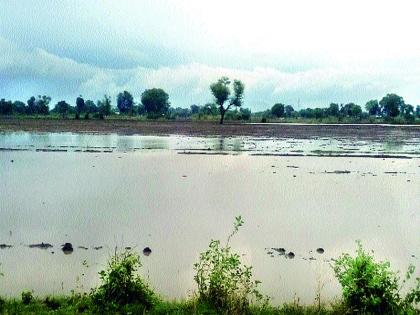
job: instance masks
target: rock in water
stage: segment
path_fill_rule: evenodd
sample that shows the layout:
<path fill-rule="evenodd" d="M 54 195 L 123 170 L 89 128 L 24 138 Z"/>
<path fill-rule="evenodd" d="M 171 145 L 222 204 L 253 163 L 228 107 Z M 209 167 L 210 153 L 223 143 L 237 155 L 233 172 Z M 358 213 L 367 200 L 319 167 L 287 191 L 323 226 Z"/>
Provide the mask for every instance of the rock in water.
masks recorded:
<path fill-rule="evenodd" d="M 143 250 L 143 254 L 146 256 L 149 256 L 152 252 L 152 251 L 149 247 L 145 247 Z"/>
<path fill-rule="evenodd" d="M 66 244 L 62 245 L 62 250 L 64 254 L 68 255 L 72 253 L 73 251 L 73 247 L 71 243 L 64 243 Z"/>

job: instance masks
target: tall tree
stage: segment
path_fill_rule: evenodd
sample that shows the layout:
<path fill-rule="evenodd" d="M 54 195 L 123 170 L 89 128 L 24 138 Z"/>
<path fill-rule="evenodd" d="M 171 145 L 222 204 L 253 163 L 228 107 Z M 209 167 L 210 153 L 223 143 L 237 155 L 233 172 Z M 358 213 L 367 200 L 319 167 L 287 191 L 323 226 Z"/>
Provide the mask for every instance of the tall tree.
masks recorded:
<path fill-rule="evenodd" d="M 292 116 L 294 111 L 295 111 L 293 107 L 294 106 L 288 105 L 286 105 L 285 108 L 285 115 L 286 117 L 290 117 Z"/>
<path fill-rule="evenodd" d="M 13 106 L 12 101 L 6 101 L 5 99 L 1 99 L 0 102 L 0 114 L 5 115 L 11 115 L 13 111 Z"/>
<path fill-rule="evenodd" d="M 330 116 L 337 117 L 339 116 L 340 108 L 339 110 L 339 105 L 335 103 L 331 103 L 328 108 L 327 110 L 327 114 Z"/>
<path fill-rule="evenodd" d="M 97 103 L 97 105 L 100 117 L 102 120 L 105 116 L 109 116 L 110 115 L 112 110 L 111 103 L 111 97 L 107 95 L 104 95 L 104 97 L 102 100 L 98 100 Z"/>
<path fill-rule="evenodd" d="M 143 104 L 144 108 L 147 113 L 149 117 L 158 117 L 166 114 L 170 106 L 169 100 L 169 96 L 163 89 L 157 88 L 151 88 L 153 89 L 148 89 L 143 92 L 141 96 L 141 103 Z"/>
<path fill-rule="evenodd" d="M 61 115 L 63 119 L 66 118 L 68 113 L 69 113 L 71 106 L 67 103 L 64 101 L 59 101 L 55 106 L 55 111 Z"/>
<path fill-rule="evenodd" d="M 221 116 L 220 120 L 220 124 L 223 124 L 226 112 L 233 106 L 240 107 L 242 104 L 243 97 L 245 85 L 239 80 L 233 80 L 233 95 L 230 97 L 232 93 L 230 86 L 231 82 L 228 77 L 221 77 L 218 81 L 210 85 L 210 89 L 215 99 L 216 104 L 219 106 L 219 111 Z M 225 105 L 226 101 L 229 104 Z"/>
<path fill-rule="evenodd" d="M 283 117 L 284 115 L 284 111 L 285 107 L 284 104 L 280 103 L 276 103 L 271 109 L 271 114 L 276 117 Z"/>
<path fill-rule="evenodd" d="M 117 106 L 120 112 L 120 113 L 127 114 L 132 114 L 133 112 L 133 104 L 134 106 L 133 97 L 128 91 L 123 91 L 117 95 Z"/>
<path fill-rule="evenodd" d="M 381 114 L 381 111 L 378 100 L 371 100 L 366 103 L 365 108 L 369 114 L 369 115 L 376 116 Z"/>
<path fill-rule="evenodd" d="M 403 98 L 395 94 L 388 94 L 384 97 L 383 97 L 379 103 L 381 107 L 383 113 L 388 117 L 394 117 L 398 116 L 400 112 L 400 108 L 404 105 L 404 101 Z"/>
<path fill-rule="evenodd" d="M 79 114 L 86 111 L 85 104 L 85 102 L 81 94 L 78 98 L 77 96 L 76 103 L 76 110 L 78 114 Z"/>

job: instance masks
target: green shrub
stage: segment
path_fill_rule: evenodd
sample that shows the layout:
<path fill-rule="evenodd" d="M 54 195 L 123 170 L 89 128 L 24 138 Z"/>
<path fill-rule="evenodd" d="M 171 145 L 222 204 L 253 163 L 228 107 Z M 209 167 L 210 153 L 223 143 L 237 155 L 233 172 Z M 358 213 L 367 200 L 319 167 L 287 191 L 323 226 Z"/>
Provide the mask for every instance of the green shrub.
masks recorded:
<path fill-rule="evenodd" d="M 1 314 L 3 310 L 6 302 L 5 301 L 4 299 L 0 297 L 0 312 Z"/>
<path fill-rule="evenodd" d="M 44 299 L 44 303 L 49 309 L 54 310 L 58 310 L 56 309 L 60 308 L 61 304 L 60 300 L 56 299 L 58 298 L 50 297 L 46 297 L 45 301 Z"/>
<path fill-rule="evenodd" d="M 29 305 L 33 300 L 34 299 L 33 294 L 31 291 L 23 291 L 21 294 L 22 303 L 25 305 Z"/>
<path fill-rule="evenodd" d="M 100 307 L 113 308 L 119 309 L 129 304 L 138 304 L 143 305 L 146 310 L 154 305 L 157 300 L 155 293 L 144 282 L 138 274 L 138 270 L 141 266 L 139 255 L 130 250 L 126 250 L 120 253 L 115 253 L 108 262 L 107 268 L 99 273 L 102 284 L 97 288 L 92 291 L 91 296 L 94 304 Z"/>
<path fill-rule="evenodd" d="M 234 230 L 229 236 L 224 247 L 219 240 L 212 240 L 207 251 L 201 253 L 198 263 L 194 264 L 194 269 L 197 273 L 194 277 L 198 287 L 198 296 L 199 302 L 203 303 L 215 308 L 218 312 L 225 312 L 229 314 L 243 314 L 249 312 L 250 298 L 254 296 L 258 302 L 264 298 L 258 290 L 259 281 L 252 279 L 252 267 L 244 265 L 241 262 L 239 254 L 232 252 L 231 248 L 229 245 L 230 239 L 237 233 L 239 228 L 243 223 L 241 216 L 235 218 Z"/>
<path fill-rule="evenodd" d="M 390 262 L 375 262 L 374 257 L 365 251 L 360 242 L 357 242 L 358 247 L 356 251 L 356 256 L 352 257 L 348 254 L 343 254 L 335 263 L 333 267 L 336 276 L 343 289 L 343 295 L 344 301 L 349 309 L 355 312 L 385 314 L 392 314 L 404 312 L 410 312 L 414 310 L 414 304 L 420 302 L 420 279 L 416 278 L 417 286 L 408 293 L 403 300 L 400 292 L 406 281 L 410 279 L 414 272 L 414 267 L 410 266 L 405 278 L 401 285 L 399 275 L 390 269 Z"/>

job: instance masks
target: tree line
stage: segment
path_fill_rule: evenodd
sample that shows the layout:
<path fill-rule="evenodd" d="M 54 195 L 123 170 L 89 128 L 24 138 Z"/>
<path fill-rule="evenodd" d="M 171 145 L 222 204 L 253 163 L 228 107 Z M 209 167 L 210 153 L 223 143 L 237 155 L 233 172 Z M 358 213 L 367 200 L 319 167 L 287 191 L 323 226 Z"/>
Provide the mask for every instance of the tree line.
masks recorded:
<path fill-rule="evenodd" d="M 395 94 L 388 94 L 379 101 L 377 100 L 370 100 L 365 105 L 365 110 L 364 112 L 361 106 L 353 103 L 342 104 L 332 103 L 327 107 L 323 108 L 307 108 L 296 111 L 293 106 L 280 103 L 275 104 L 270 110 L 263 112 L 262 116 L 279 118 L 283 117 L 288 118 L 297 118 L 299 117 L 311 119 L 321 119 L 331 117 L 335 117 L 339 120 L 349 117 L 358 120 L 371 117 L 377 118 L 392 119 L 399 117 L 409 122 L 413 122 L 416 117 L 420 117 L 420 105 L 414 106 L 406 103 L 402 97 Z"/>
<path fill-rule="evenodd" d="M 188 108 L 170 107 L 169 96 L 162 88 L 154 88 L 145 90 L 141 95 L 140 102 L 135 102 L 133 95 L 127 91 L 120 92 L 116 98 L 116 106 L 113 106 L 109 95 L 105 95 L 102 99 L 96 101 L 85 99 L 81 95 L 76 98 L 74 106 L 63 100 L 59 101 L 50 110 L 51 97 L 44 95 L 33 96 L 25 102 L 0 99 L 0 115 L 43 115 L 56 114 L 64 118 L 71 116 L 77 119 L 88 119 L 92 118 L 103 119 L 107 116 L 113 115 L 142 116 L 152 119 L 164 118 L 169 119 L 215 119 L 219 118 L 221 124 L 226 120 L 247 120 L 254 119 L 264 122 L 270 119 L 314 119 L 319 120 L 331 118 L 341 121 L 348 119 L 359 121 L 363 119 L 374 119 L 381 118 L 385 120 L 399 119 L 407 122 L 411 122 L 420 117 L 420 104 L 415 107 L 405 103 L 403 98 L 395 94 L 388 94 L 380 100 L 371 100 L 366 103 L 363 110 L 362 106 L 352 103 L 343 104 L 331 103 L 328 107 L 320 108 L 308 108 L 297 110 L 291 105 L 280 103 L 275 104 L 269 110 L 253 113 L 248 109 L 242 107 L 245 85 L 239 80 L 231 80 L 227 77 L 223 77 L 210 85 L 210 90 L 214 98 L 212 102 L 202 105 L 192 105 Z"/>

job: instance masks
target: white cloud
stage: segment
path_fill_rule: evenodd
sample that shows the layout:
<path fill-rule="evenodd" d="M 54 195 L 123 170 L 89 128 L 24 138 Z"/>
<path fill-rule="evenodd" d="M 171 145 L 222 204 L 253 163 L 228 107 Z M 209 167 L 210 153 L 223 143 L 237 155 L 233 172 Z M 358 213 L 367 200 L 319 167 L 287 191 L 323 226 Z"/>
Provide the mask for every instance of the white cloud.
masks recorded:
<path fill-rule="evenodd" d="M 0 85 L 1 97 L 24 100 L 33 94 L 47 93 L 53 96 L 53 102 L 63 99 L 73 102 L 80 93 L 88 98 L 97 99 L 108 93 L 114 97 L 119 91 L 126 90 L 131 92 L 138 101 L 144 88 L 161 87 L 169 93 L 173 106 L 185 107 L 194 104 L 203 104 L 212 100 L 208 85 L 224 75 L 241 80 L 246 84 L 245 105 L 255 111 L 267 108 L 276 102 L 282 102 L 296 105 L 299 99 L 301 106 L 326 106 L 331 102 L 355 102 L 361 104 L 372 98 L 379 98 L 389 92 L 400 93 L 409 103 L 420 104 L 420 92 L 418 88 L 418 79 L 420 75 L 420 61 L 416 58 L 393 59 L 384 66 L 383 61 L 373 62 L 352 62 L 328 64 L 295 72 L 283 71 L 273 67 L 234 68 L 208 65 L 194 62 L 166 67 L 151 68 L 137 67 L 122 70 L 105 68 L 82 63 L 50 53 L 40 48 L 25 50 L 0 37 L 0 77 L 5 83 Z M 28 87 L 28 81 L 35 83 L 22 92 L 22 87 Z M 42 87 L 42 91 L 36 90 Z"/>

